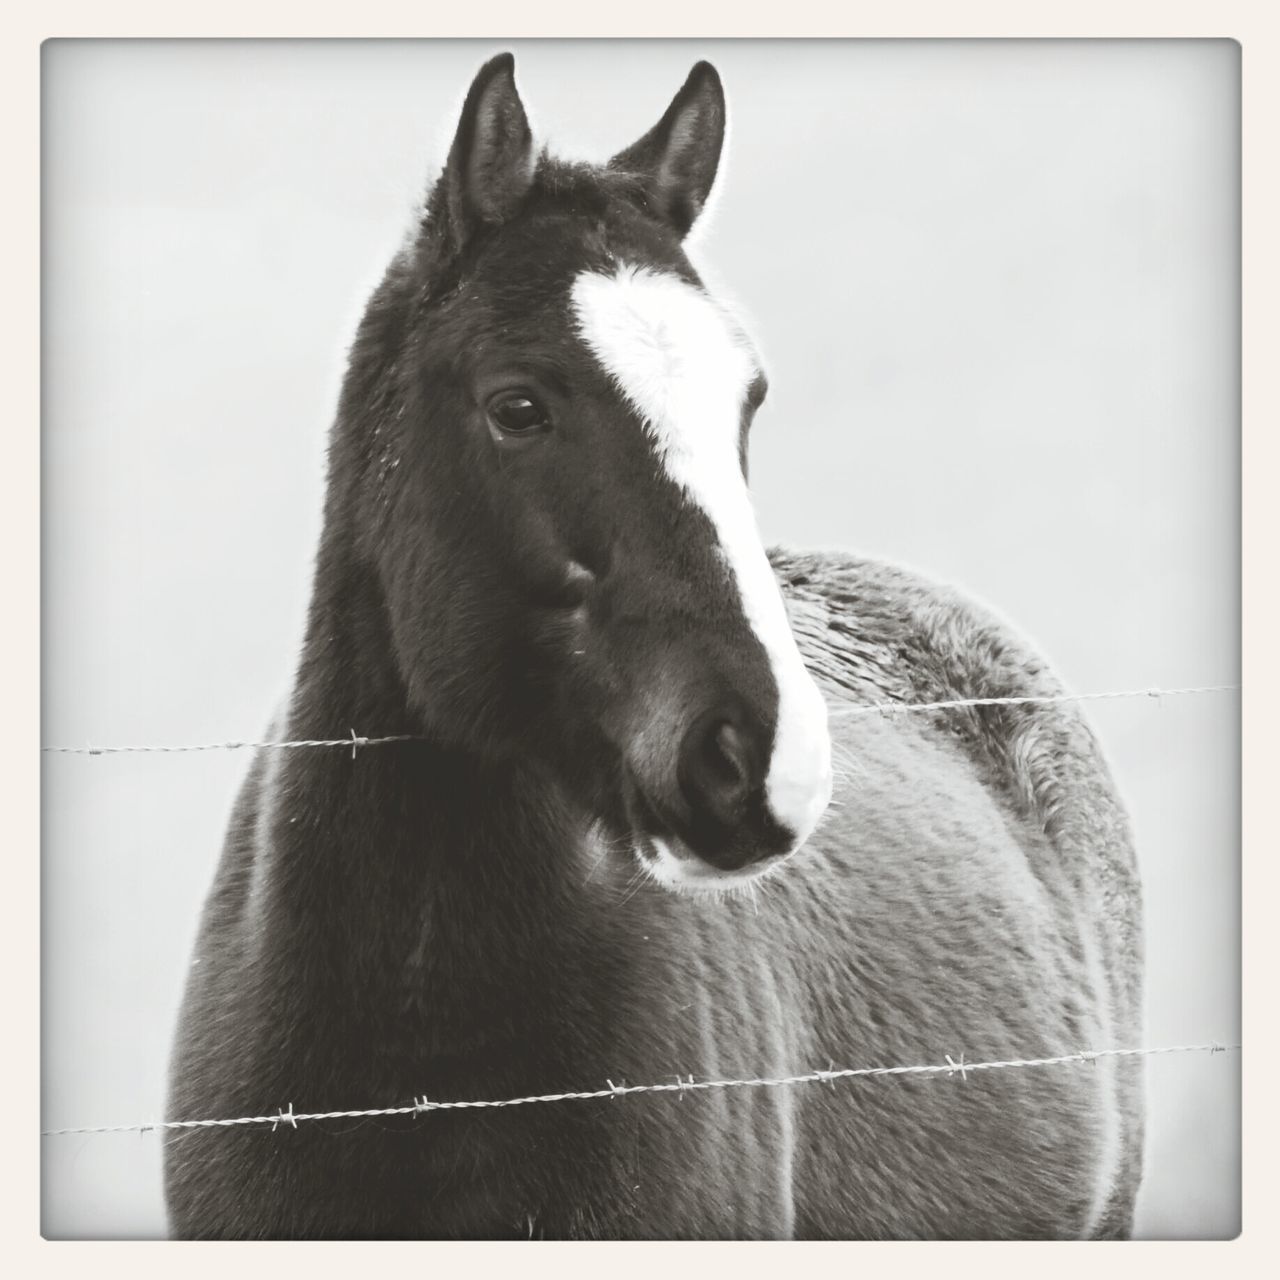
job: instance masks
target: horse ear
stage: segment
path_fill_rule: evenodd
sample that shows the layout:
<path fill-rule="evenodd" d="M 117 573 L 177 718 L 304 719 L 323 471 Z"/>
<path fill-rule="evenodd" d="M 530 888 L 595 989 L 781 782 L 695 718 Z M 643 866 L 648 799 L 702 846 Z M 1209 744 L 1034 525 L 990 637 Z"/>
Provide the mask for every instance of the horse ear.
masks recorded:
<path fill-rule="evenodd" d="M 724 140 L 726 121 L 725 97 L 719 75 L 711 64 L 702 60 L 695 65 L 658 124 L 634 144 L 611 159 L 608 167 L 639 175 L 644 180 L 653 210 L 659 217 L 673 226 L 681 237 L 686 236 L 705 205 L 716 176 Z"/>
<path fill-rule="evenodd" d="M 498 225 L 508 220 L 517 210 L 532 184 L 534 164 L 532 133 L 514 81 L 514 55 L 505 52 L 489 60 L 477 74 L 467 94 L 445 171 L 450 219 L 460 248 L 481 225 Z"/>

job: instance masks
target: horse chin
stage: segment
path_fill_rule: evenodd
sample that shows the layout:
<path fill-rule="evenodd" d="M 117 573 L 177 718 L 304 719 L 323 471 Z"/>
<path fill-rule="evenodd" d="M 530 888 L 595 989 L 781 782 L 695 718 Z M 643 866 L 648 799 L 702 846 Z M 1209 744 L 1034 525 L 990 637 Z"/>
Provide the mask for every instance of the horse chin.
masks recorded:
<path fill-rule="evenodd" d="M 717 896 L 745 887 L 770 875 L 792 856 L 794 850 L 754 862 L 740 869 L 722 870 L 707 862 L 675 835 L 660 836 L 636 833 L 634 839 L 635 855 L 642 869 L 663 888 L 678 894 Z"/>

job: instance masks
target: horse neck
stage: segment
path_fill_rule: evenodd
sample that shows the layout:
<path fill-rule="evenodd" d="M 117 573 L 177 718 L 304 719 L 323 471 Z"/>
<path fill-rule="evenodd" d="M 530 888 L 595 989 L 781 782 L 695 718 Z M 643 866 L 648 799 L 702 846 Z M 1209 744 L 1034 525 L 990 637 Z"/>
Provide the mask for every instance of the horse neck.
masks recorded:
<path fill-rule="evenodd" d="M 354 728 L 359 736 L 411 735 L 414 740 L 362 747 L 290 751 L 276 768 L 270 847 L 277 933 L 282 920 L 293 920 L 292 945 L 332 973 L 339 1003 L 382 1002 L 389 1017 L 425 1013 L 443 1046 L 484 1036 L 486 1026 L 545 1013 L 547 1003 L 565 999 L 562 974 L 584 971 L 579 956 L 595 945 L 581 885 L 587 816 L 574 810 L 558 786 L 532 763 L 489 762 L 456 745 L 436 740 L 409 706 L 394 662 L 375 574 L 323 545 L 315 598 L 290 716 L 290 737 L 333 739 Z"/>

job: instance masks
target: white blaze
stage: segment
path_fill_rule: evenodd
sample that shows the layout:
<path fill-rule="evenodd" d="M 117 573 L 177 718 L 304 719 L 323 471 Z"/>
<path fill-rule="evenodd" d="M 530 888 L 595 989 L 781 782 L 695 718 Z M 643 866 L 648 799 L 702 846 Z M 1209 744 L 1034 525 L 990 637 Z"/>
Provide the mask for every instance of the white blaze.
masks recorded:
<path fill-rule="evenodd" d="M 796 834 L 797 844 L 811 834 L 831 795 L 830 745 L 825 703 L 803 663 L 793 637 L 778 585 L 761 542 L 739 458 L 740 412 L 757 367 L 748 343 L 730 317 L 699 289 L 673 275 L 624 265 L 612 276 L 583 271 L 573 283 L 572 300 L 583 340 L 643 421 L 666 473 L 710 520 L 747 621 L 768 656 L 779 695 L 775 735 L 765 793 L 774 818 Z"/>

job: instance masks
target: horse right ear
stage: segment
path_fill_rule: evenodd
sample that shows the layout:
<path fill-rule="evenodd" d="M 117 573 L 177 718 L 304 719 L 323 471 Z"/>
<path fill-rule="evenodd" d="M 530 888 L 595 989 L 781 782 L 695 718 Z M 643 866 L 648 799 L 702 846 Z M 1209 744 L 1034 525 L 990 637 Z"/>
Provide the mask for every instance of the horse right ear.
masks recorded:
<path fill-rule="evenodd" d="M 477 74 L 467 94 L 445 169 L 447 207 L 456 249 L 460 249 L 481 226 L 505 223 L 516 211 L 532 185 L 534 165 L 532 134 L 514 79 L 514 56 L 505 52 L 488 61 Z"/>
<path fill-rule="evenodd" d="M 726 128 L 726 103 L 720 77 L 713 66 L 703 60 L 695 65 L 658 124 L 638 141 L 609 160 L 609 168 L 639 175 L 647 191 L 651 210 L 684 237 L 703 210 L 717 174 Z"/>

